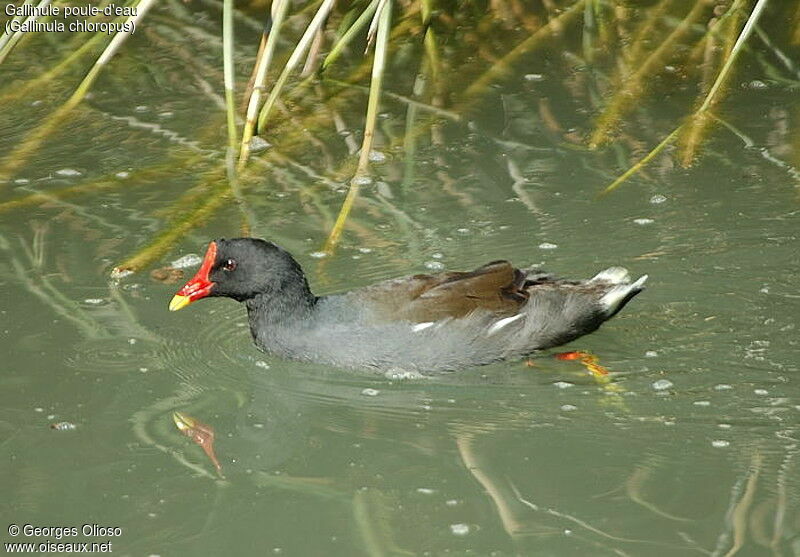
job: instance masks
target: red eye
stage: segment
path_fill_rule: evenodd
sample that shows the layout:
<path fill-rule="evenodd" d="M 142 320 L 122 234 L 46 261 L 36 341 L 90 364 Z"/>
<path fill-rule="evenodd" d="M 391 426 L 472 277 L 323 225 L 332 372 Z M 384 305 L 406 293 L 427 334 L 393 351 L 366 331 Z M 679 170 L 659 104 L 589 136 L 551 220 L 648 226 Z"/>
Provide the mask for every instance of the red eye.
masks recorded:
<path fill-rule="evenodd" d="M 236 261 L 233 259 L 228 259 L 223 263 L 222 268 L 226 271 L 233 271 L 236 267 Z"/>

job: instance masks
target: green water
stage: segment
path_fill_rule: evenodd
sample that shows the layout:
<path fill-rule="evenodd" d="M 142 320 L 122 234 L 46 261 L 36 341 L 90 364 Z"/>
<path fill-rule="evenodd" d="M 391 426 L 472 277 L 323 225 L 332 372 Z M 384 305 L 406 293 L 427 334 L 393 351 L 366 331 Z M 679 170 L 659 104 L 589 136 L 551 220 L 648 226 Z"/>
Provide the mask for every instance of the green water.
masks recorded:
<path fill-rule="evenodd" d="M 161 284 L 149 272 L 189 253 L 202 255 L 209 239 L 241 234 L 241 211 L 227 200 L 142 272 L 113 282 L 110 271 L 194 206 L 172 206 L 193 186 L 202 201 L 223 178 L 208 179 L 207 169 L 219 167 L 223 120 L 203 137 L 197 126 L 223 114 L 195 80 L 197 73 L 141 32 L 118 61 L 128 69 L 103 75 L 83 108 L 0 185 L 0 203 L 104 179 L 106 187 L 0 212 L 0 351 L 0 439 L 3 542 L 76 541 L 51 535 L 9 536 L 7 525 L 119 527 L 121 536 L 76 537 L 78 541 L 107 542 L 121 555 L 800 555 L 800 404 L 798 356 L 800 180 L 791 165 L 798 163 L 798 76 L 764 77 L 769 51 L 758 42 L 732 79 L 723 114 L 741 135 L 716 125 L 699 163 L 687 171 L 663 156 L 609 197 L 594 197 L 633 159 L 623 141 L 592 153 L 568 138 L 590 132 L 597 99 L 575 85 L 605 79 L 563 52 L 580 52 L 580 24 L 549 49 L 523 56 L 460 123 L 442 119 L 416 136 L 415 155 L 402 139 L 408 111 L 399 100 L 384 101 L 375 149 L 386 157 L 374 165 L 379 184 L 366 186 L 334 257 L 316 257 L 343 200 L 350 155 L 343 135 L 328 126 L 299 149 L 271 162 L 242 192 L 255 221 L 253 234 L 275 240 L 295 254 L 319 295 L 436 268 L 468 269 L 498 258 L 583 278 L 613 264 L 650 276 L 647 290 L 600 330 L 561 349 L 590 351 L 610 373 L 608 380 L 595 378 L 579 362 L 555 360 L 550 351 L 525 362 L 513 361 L 424 380 L 406 380 L 290 362 L 259 353 L 251 343 L 243 308 L 229 300 L 207 300 L 172 314 L 166 306 L 180 284 Z M 76 70 L 57 84 L 0 105 L 0 153 L 9 153 L 35 124 L 57 107 L 82 74 Z M 636 116 L 635 140 L 648 149 L 668 133 L 694 99 L 690 85 L 668 75 Z M 60 60 L 58 48 L 42 43 L 17 52 L 3 65 L 5 87 L 21 86 L 37 67 Z M 173 426 L 174 410 L 213 426 L 224 481 L 202 451 Z M 387 79 L 389 90 L 408 95 L 410 62 L 400 48 Z M 341 115 L 359 143 L 365 95 L 342 108 Z M 217 49 L 204 45 L 198 61 L 219 69 Z M 197 26 L 215 32 L 219 12 L 209 9 Z M 560 132 L 545 125 L 543 105 L 560 120 Z M 253 45 L 258 36 L 244 26 L 237 40 Z M 152 25 L 160 32 L 168 13 L 163 7 Z M 221 93 L 220 75 L 201 75 Z M 166 173 L 141 172 L 169 161 Z M 58 421 L 75 424 L 75 430 L 53 430 Z M 241 72 L 253 63 L 247 50 Z M 196 150 L 201 159 L 183 163 Z"/>

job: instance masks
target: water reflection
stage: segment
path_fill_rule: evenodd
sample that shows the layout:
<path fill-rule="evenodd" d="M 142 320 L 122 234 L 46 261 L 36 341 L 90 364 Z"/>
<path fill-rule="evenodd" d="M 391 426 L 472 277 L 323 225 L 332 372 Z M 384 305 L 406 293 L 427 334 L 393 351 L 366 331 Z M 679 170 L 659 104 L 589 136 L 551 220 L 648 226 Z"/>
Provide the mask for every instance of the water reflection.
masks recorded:
<path fill-rule="evenodd" d="M 604 58 L 596 47 L 606 29 L 569 30 L 548 50 L 526 57 L 468 113 L 414 113 L 400 98 L 388 96 L 376 132 L 375 183 L 365 186 L 334 258 L 318 256 L 342 200 L 363 121 L 361 90 L 319 85 L 334 102 L 290 102 L 276 143 L 254 161 L 257 177 L 241 185 L 255 223 L 251 232 L 274 240 L 299 256 L 316 292 L 329 293 L 426 270 L 472 268 L 491 259 L 508 258 L 577 277 L 617 263 L 650 277 L 649 288 L 624 315 L 564 350 L 589 350 L 611 374 L 600 382 L 579 362 L 555 360 L 550 354 L 426 379 L 403 380 L 279 360 L 253 348 L 242 308 L 220 299 L 186 314 L 167 314 L 166 305 L 175 288 L 141 273 L 109 282 L 110 269 L 177 227 L 183 232 L 154 257 L 158 267 L 203 248 L 211 237 L 241 235 L 241 213 L 224 196 L 229 192 L 219 167 L 222 113 L 204 111 L 213 50 L 194 57 L 191 72 L 165 48 L 140 65 L 134 48 L 120 77 L 109 74 L 65 139 L 54 136 L 7 180 L 0 206 L 1 337 L 5 370 L 0 376 L 0 443 L 7 465 L 0 480 L 9 520 L 45 525 L 105 521 L 125 528 L 118 551 L 131 554 L 440 555 L 444 554 L 513 555 L 784 555 L 800 553 L 798 447 L 797 278 L 797 174 L 792 164 L 797 81 L 769 47 L 754 46 L 753 64 L 741 66 L 705 158 L 691 170 L 680 170 L 668 153 L 615 195 L 596 201 L 594 194 L 657 141 L 693 101 L 680 67 L 666 68 L 650 85 L 663 92 L 638 106 L 608 150 L 585 150 L 605 88 L 636 63 Z M 0 142 L 9 154 L 73 82 L 67 77 L 47 89 L 5 101 Z M 492 65 L 493 54 L 531 34 L 537 22 L 502 18 L 485 24 L 504 32 L 483 46 L 454 20 L 455 72 L 479 73 L 482 67 L 464 63 L 464 48 Z M 203 451 L 174 428 L 175 410 L 196 417 L 216 430 L 215 449 L 227 479 L 220 479 Z M 30 69 L 29 58 L 13 56 L 3 63 L 12 83 Z M 660 1 L 646 8 L 618 7 L 635 23 L 639 9 L 690 8 Z M 652 22 L 668 34 L 678 20 L 653 16 Z M 467 88 L 472 75 L 454 80 L 442 94 Z M 41 51 L 34 58 L 42 64 L 64 53 Z M 186 8 L 172 4 L 192 26 L 198 24 Z M 57 421 L 75 424 L 74 430 L 50 429 Z M 160 26 L 147 37 L 154 41 L 166 34 Z M 713 47 L 697 55 L 717 59 Z M 163 44 L 181 46 L 171 33 Z"/>
<path fill-rule="evenodd" d="M 232 517 L 265 515 L 278 524 L 263 533 L 276 548 L 311 548 L 293 538 L 288 521 L 309 513 L 322 520 L 319 538 L 343 547 L 368 547 L 374 554 L 414 554 L 471 548 L 506 553 L 540 551 L 680 554 L 690 552 L 724 555 L 759 547 L 782 552 L 797 534 L 796 419 L 798 404 L 784 383 L 744 381 L 754 364 L 784 359 L 767 343 L 755 340 L 743 346 L 746 359 L 719 358 L 728 370 L 711 384 L 690 367 L 713 374 L 716 364 L 686 356 L 718 347 L 721 330 L 690 318 L 681 304 L 670 304 L 651 326 L 630 328 L 644 317 L 633 315 L 582 343 L 594 349 L 611 373 L 610 383 L 600 383 L 577 361 L 558 361 L 545 354 L 527 362 L 499 364 L 425 380 L 399 380 L 283 361 L 253 350 L 240 307 L 223 302 L 183 321 L 165 323 L 138 315 L 160 304 L 168 287 L 154 283 L 140 288 L 143 302 L 134 307 L 114 283 L 83 311 L 89 321 L 68 322 L 85 337 L 65 362 L 82 377 L 121 377 L 117 395 L 77 423 L 76 437 L 92 431 L 104 438 L 104 455 L 126 436 L 133 452 L 88 468 L 106 478 L 120 473 L 133 479 L 152 466 L 160 474 L 159 492 L 169 494 L 162 504 L 145 493 L 125 489 L 121 496 L 158 517 L 170 516 L 170 528 L 148 540 L 172 548 L 210 547 L 237 531 Z M 175 410 L 198 416 L 218 432 L 217 450 L 228 480 L 219 480 L 201 450 L 179 436 L 170 420 Z M 48 466 L 31 462 L 12 490 L 21 510 L 36 514 L 48 496 L 36 487 L 46 481 Z M 30 426 L 6 440 L 16 453 L 30 452 L 40 435 Z M 641 351 L 655 330 L 666 331 L 675 326 L 672 345 Z M 62 418 L 68 409 L 46 408 L 47 419 Z M 70 450 L 70 437 L 61 437 L 55 449 Z M 99 329 L 112 337 L 104 340 L 92 336 Z"/>
<path fill-rule="evenodd" d="M 547 384 L 507 385 L 461 385 L 411 382 L 389 383 L 364 377 L 328 378 L 278 369 L 254 369 L 246 379 L 247 397 L 208 393 L 164 400 L 151 422 L 165 422 L 169 408 L 177 407 L 214 416 L 228 435 L 220 439 L 219 450 L 235 493 L 249 493 L 252 485 L 271 494 L 255 508 L 272 515 L 277 501 L 306 501 L 307 505 L 348 509 L 351 524 L 368 543 L 389 554 L 400 548 L 414 555 L 427 549 L 422 540 L 440 549 L 464 547 L 445 535 L 470 536 L 470 548 L 487 538 L 497 543 L 498 527 L 508 535 L 501 550 L 534 551 L 546 536 L 548 547 L 566 550 L 623 552 L 695 551 L 710 554 L 727 554 L 744 541 L 748 529 L 761 533 L 753 541 L 764 546 L 764 531 L 773 532 L 766 547 L 779 547 L 794 535 L 797 512 L 790 496 L 800 487 L 790 474 L 797 450 L 794 430 L 780 432 L 782 443 L 763 438 L 769 423 L 725 424 L 717 420 L 640 412 L 645 408 L 677 411 L 657 396 L 625 397 L 626 409 L 604 406 L 596 388 L 584 395 L 561 396 L 563 391 Z M 170 451 L 179 465 L 209 468 L 202 457 L 172 438 Z M 674 459 L 676 442 L 694 457 L 688 462 Z M 757 493 L 761 493 L 758 517 L 749 516 Z M 377 394 L 364 394 L 365 385 L 372 385 Z M 430 537 L 411 535 L 424 530 Z M 577 402 L 570 409 L 562 400 Z"/>

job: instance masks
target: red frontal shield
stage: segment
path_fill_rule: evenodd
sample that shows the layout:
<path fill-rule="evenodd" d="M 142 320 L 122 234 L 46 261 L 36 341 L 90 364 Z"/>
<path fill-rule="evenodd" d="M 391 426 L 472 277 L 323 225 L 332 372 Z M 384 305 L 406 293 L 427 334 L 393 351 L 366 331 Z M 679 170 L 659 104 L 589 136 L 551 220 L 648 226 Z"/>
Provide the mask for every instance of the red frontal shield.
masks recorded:
<path fill-rule="evenodd" d="M 209 295 L 214 284 L 209 278 L 209 274 L 216 260 L 217 251 L 217 247 L 216 243 L 212 241 L 209 246 L 199 269 L 192 279 L 191 279 L 180 289 L 172 299 L 169 305 L 169 311 L 176 311 L 198 299 L 205 297 Z"/>

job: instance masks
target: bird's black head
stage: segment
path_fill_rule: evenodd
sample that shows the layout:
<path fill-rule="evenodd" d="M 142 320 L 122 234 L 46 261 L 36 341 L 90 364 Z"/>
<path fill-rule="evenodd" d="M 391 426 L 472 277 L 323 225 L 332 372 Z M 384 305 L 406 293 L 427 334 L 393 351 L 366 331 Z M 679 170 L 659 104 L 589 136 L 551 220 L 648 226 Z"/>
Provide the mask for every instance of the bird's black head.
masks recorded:
<path fill-rule="evenodd" d="M 284 296 L 289 297 L 311 297 L 305 277 L 299 265 L 289 253 L 272 243 L 261 239 L 251 238 L 237 238 L 228 240 L 218 239 L 210 243 L 200 268 L 193 278 L 174 296 L 170 304 L 170 310 L 175 311 L 198 299 L 211 296 L 228 297 L 244 303 L 263 294 L 268 298 Z"/>

